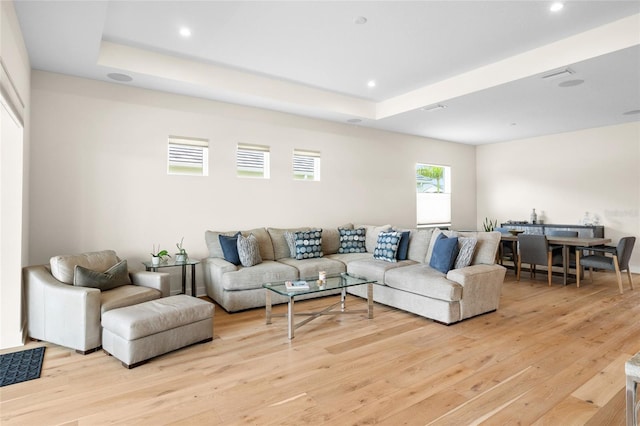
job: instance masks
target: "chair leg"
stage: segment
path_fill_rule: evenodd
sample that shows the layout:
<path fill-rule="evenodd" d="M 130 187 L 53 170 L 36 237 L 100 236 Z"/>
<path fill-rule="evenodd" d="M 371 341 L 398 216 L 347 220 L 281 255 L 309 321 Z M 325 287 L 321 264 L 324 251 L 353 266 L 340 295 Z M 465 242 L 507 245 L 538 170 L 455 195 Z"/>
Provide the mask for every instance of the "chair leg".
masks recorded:
<path fill-rule="evenodd" d="M 516 275 L 517 281 L 520 281 L 521 266 L 521 262 L 519 256 L 518 258 L 516 270 Z"/>
<path fill-rule="evenodd" d="M 579 289 L 580 285 L 581 266 L 580 263 L 580 256 L 581 250 L 576 250 L 576 276 L 577 286 Z"/>
<path fill-rule="evenodd" d="M 613 261 L 615 269 L 617 280 L 618 285 L 620 293 L 621 294 L 623 294 L 622 280 L 621 276 L 621 272 L 619 266 L 617 254 L 613 256 Z"/>
<path fill-rule="evenodd" d="M 552 256 L 551 252 L 548 252 L 547 266 L 547 270 L 548 286 L 551 287 L 552 279 Z"/>
<path fill-rule="evenodd" d="M 591 266 L 589 269 L 589 277 L 592 284 L 593 282 L 593 269 Z"/>
<path fill-rule="evenodd" d="M 634 288 L 631 274 L 629 268 L 627 268 L 627 273 L 630 286 L 631 290 L 635 289 Z"/>

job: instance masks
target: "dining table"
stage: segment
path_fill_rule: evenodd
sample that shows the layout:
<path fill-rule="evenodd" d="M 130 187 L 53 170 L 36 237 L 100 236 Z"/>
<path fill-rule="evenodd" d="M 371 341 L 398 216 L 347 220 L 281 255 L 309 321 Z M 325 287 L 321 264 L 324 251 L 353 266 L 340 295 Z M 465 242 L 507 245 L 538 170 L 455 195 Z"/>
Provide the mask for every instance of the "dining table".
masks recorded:
<path fill-rule="evenodd" d="M 547 239 L 550 245 L 555 245 L 562 246 L 563 268 L 563 284 L 567 286 L 569 274 L 569 265 L 570 247 L 591 247 L 609 244 L 611 240 L 610 238 L 598 237 L 568 237 L 547 235 Z M 517 268 L 517 236 L 510 233 L 502 233 L 501 241 L 511 242 L 514 255 L 514 268 Z M 580 272 L 576 270 L 576 274 Z"/>

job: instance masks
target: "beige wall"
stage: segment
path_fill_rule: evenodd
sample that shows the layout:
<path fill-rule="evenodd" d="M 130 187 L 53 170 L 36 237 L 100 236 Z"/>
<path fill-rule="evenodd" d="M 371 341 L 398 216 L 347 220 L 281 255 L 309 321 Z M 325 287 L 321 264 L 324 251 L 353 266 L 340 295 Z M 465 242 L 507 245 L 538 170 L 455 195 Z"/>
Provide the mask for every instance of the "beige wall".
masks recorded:
<path fill-rule="evenodd" d="M 30 64 L 12 1 L 0 1 L 0 55 L 2 66 L 0 70 L 1 105 L 0 110 L 1 115 L 0 124 L 2 144 L 0 148 L 0 334 L 0 349 L 17 346 L 23 344 L 25 319 L 23 313 L 21 286 L 21 267 L 27 263 L 28 243 L 28 164 L 29 136 Z"/>
<path fill-rule="evenodd" d="M 478 225 L 486 217 L 498 219 L 499 223 L 508 220 L 528 220 L 533 207 L 546 223 L 571 224 L 579 223 L 586 211 L 599 217 L 601 224 L 605 226 L 605 236 L 617 242 L 620 237 L 632 235 L 640 239 L 640 122 L 592 129 L 511 142 L 478 146 L 477 151 L 477 171 Z M 637 241 L 631 263 L 633 272 L 640 272 L 640 241 Z"/>
<path fill-rule="evenodd" d="M 32 80 L 32 145 L 30 262 L 47 262 L 51 255 L 112 248 L 139 270 L 155 242 L 172 251 L 182 236 L 191 258 L 207 257 L 204 230 L 233 230 L 264 226 L 287 227 L 304 225 L 335 226 L 348 222 L 387 223 L 415 227 L 415 162 L 450 165 L 453 173 L 453 226 L 459 228 L 475 227 L 475 150 L 473 146 L 438 141 L 193 98 L 132 88 L 125 86 L 35 71 Z M 210 142 L 210 172 L 208 177 L 168 176 L 166 172 L 167 135 L 207 138 Z M 235 151 L 238 142 L 271 146 L 271 180 L 236 178 Z M 291 177 L 291 156 L 294 148 L 320 150 L 322 155 L 321 182 L 293 181 Z M 172 281 L 174 292 L 178 287 L 177 272 Z"/>

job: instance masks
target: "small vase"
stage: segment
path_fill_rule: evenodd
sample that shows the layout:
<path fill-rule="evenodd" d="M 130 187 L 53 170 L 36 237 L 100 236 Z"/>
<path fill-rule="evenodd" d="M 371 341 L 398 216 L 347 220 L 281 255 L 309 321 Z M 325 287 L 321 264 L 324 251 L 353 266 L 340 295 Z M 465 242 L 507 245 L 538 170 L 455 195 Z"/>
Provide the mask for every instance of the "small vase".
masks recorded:
<path fill-rule="evenodd" d="M 537 215 L 534 208 L 532 211 L 530 219 L 532 224 L 536 224 L 537 222 Z"/>
<path fill-rule="evenodd" d="M 160 257 L 158 256 L 152 256 L 151 261 L 152 265 L 155 266 L 159 265 L 160 263 Z"/>
<path fill-rule="evenodd" d="M 186 262 L 187 258 L 187 255 L 185 254 L 179 254 L 178 252 L 175 256 L 176 262 Z"/>

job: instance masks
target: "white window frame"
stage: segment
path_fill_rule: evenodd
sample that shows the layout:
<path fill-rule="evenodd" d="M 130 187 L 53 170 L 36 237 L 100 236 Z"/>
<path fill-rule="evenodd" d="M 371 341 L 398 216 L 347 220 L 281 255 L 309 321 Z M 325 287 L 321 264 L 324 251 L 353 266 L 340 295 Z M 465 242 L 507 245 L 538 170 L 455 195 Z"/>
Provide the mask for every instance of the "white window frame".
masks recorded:
<path fill-rule="evenodd" d="M 169 136 L 167 151 L 167 174 L 172 175 L 208 176 L 208 151 L 209 141 L 205 139 L 173 136 Z"/>
<path fill-rule="evenodd" d="M 247 178 L 253 178 L 270 179 L 270 147 L 268 146 L 238 143 L 236 155 L 236 168 L 238 177 Z"/>
<path fill-rule="evenodd" d="M 321 153 L 317 151 L 313 151 L 297 149 L 294 149 L 292 166 L 293 172 L 293 180 L 320 181 L 320 173 Z"/>
<path fill-rule="evenodd" d="M 417 163 L 415 167 L 416 181 L 416 222 L 418 227 L 451 227 L 451 176 L 452 170 L 450 166 L 427 163 Z M 440 189 L 436 179 L 436 185 L 432 184 L 434 179 L 425 178 L 420 178 L 418 170 L 423 167 L 443 168 L 443 174 Z M 428 190 L 423 187 L 428 185 Z"/>

